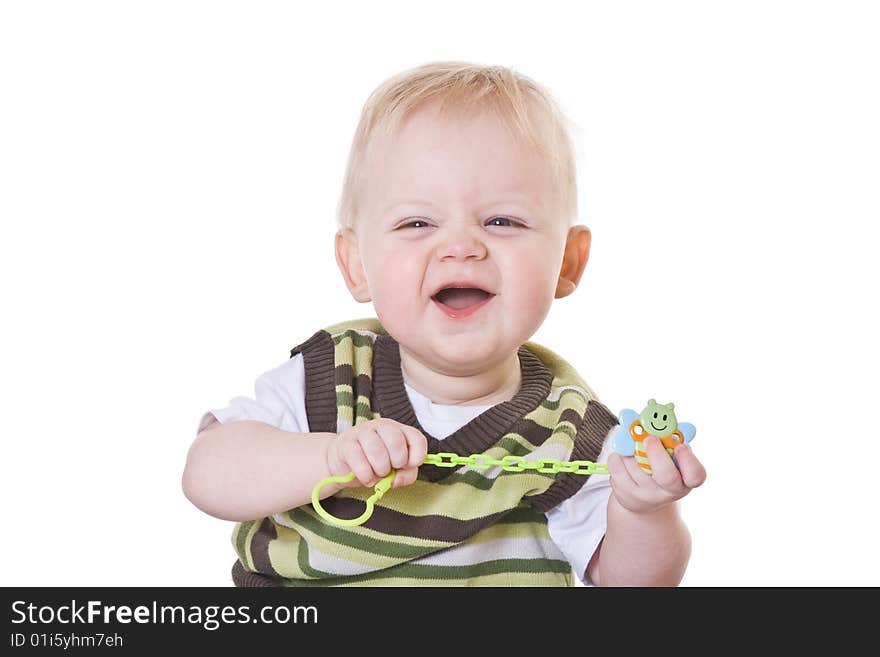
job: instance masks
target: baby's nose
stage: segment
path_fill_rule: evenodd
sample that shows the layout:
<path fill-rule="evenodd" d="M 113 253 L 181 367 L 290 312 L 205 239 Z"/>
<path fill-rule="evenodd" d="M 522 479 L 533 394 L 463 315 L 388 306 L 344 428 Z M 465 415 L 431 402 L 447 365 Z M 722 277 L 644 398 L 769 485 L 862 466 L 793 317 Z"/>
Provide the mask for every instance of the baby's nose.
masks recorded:
<path fill-rule="evenodd" d="M 484 258 L 487 252 L 485 244 L 478 234 L 468 228 L 450 228 L 443 237 L 438 248 L 438 256 L 442 259 L 455 259 Z"/>

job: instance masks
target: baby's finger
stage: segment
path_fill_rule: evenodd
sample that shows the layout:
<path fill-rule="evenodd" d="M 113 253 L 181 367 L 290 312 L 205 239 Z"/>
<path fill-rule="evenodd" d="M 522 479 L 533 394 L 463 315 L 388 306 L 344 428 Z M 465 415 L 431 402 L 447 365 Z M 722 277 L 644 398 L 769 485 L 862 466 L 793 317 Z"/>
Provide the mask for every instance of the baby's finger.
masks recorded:
<path fill-rule="evenodd" d="M 623 463 L 634 483 L 639 486 L 653 486 L 654 484 L 651 475 L 646 472 L 633 457 L 627 457 L 622 459 Z"/>
<path fill-rule="evenodd" d="M 418 467 L 424 462 L 427 454 L 427 440 L 423 433 L 412 426 L 402 425 L 402 430 L 407 440 L 408 450 L 408 454 L 407 467 Z"/>
<path fill-rule="evenodd" d="M 387 447 L 381 437 L 374 430 L 372 431 L 363 433 L 359 436 L 358 441 L 375 474 L 379 477 L 383 477 L 391 471 L 391 462 Z"/>
<path fill-rule="evenodd" d="M 390 462 L 391 467 L 397 469 L 406 466 L 408 461 L 408 445 L 406 437 L 401 429 L 402 425 L 389 423 L 378 423 L 375 428 L 384 443 Z"/>
<path fill-rule="evenodd" d="M 625 459 L 616 453 L 611 453 L 608 458 L 608 465 L 612 486 L 616 487 L 619 486 L 625 489 L 633 489 L 638 487 L 638 483 L 634 480 L 628 467 L 626 461 L 635 461 L 631 458 Z"/>
<path fill-rule="evenodd" d="M 652 468 L 654 481 L 659 487 L 677 497 L 683 496 L 687 491 L 683 482 L 681 474 L 659 439 L 653 436 L 649 436 L 644 439 L 645 450 Z"/>
<path fill-rule="evenodd" d="M 414 467 L 404 468 L 396 470 L 396 472 L 392 487 L 397 488 L 410 485 L 416 481 L 418 474 L 418 468 Z"/>
<path fill-rule="evenodd" d="M 679 466 L 684 484 L 689 488 L 695 488 L 703 484 L 707 476 L 705 468 L 688 445 L 679 445 L 674 449 L 675 458 Z"/>
<path fill-rule="evenodd" d="M 372 486 L 377 479 L 372 467 L 363 450 L 361 445 L 357 442 L 353 442 L 347 448 L 345 454 L 345 460 L 350 470 L 354 472 L 357 480 L 362 486 Z"/>

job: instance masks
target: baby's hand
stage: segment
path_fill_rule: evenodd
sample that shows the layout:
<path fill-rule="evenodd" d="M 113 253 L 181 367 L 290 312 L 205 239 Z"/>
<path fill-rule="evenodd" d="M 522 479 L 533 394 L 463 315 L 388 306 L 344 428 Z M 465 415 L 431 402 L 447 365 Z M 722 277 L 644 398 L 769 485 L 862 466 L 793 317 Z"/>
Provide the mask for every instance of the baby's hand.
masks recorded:
<path fill-rule="evenodd" d="M 643 471 L 633 457 L 623 457 L 616 453 L 609 455 L 608 463 L 613 493 L 618 501 L 624 508 L 637 513 L 653 511 L 682 498 L 705 481 L 706 472 L 704 467 L 694 454 L 689 445 L 679 445 L 673 450 L 678 468 L 657 437 L 648 435 L 643 442 L 653 472 L 653 476 Z"/>
<path fill-rule="evenodd" d="M 419 465 L 424 462 L 427 452 L 427 440 L 419 430 L 387 418 L 379 418 L 362 423 L 343 432 L 329 445 L 327 457 L 330 473 L 335 476 L 354 472 L 356 478 L 346 486 L 359 486 L 372 487 L 393 468 L 397 471 L 393 483 L 393 488 L 409 485 L 417 479 Z"/>

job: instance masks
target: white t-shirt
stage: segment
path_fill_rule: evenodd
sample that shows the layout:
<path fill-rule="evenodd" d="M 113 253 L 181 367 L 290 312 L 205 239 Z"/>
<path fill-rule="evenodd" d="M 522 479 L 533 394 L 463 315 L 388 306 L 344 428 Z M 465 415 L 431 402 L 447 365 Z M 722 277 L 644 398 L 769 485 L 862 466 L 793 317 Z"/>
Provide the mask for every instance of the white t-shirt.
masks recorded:
<path fill-rule="evenodd" d="M 255 394 L 253 398 L 240 396 L 232 399 L 226 408 L 212 410 L 203 414 L 198 427 L 199 433 L 216 419 L 222 423 L 245 420 L 259 421 L 289 432 L 308 433 L 309 429 L 305 406 L 305 376 L 302 353 L 299 353 L 279 366 L 259 376 L 255 383 Z M 551 538 L 570 563 L 575 574 L 586 586 L 592 585 L 588 579 L 584 579 L 586 567 L 605 533 L 607 502 L 611 490 L 609 476 L 593 475 L 575 494 L 547 512 L 548 528 Z M 404 382 L 406 391 L 421 427 L 440 441 L 452 434 L 491 406 L 461 406 L 436 404 Z M 606 463 L 610 451 L 610 440 L 606 440 L 597 462 Z"/>

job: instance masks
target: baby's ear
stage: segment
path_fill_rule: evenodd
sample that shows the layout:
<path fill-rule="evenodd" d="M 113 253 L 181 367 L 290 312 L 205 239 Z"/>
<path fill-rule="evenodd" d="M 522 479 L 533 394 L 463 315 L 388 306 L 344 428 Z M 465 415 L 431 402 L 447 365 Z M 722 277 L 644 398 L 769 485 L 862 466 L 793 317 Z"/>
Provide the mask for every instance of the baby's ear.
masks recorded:
<path fill-rule="evenodd" d="M 562 298 L 574 292 L 578 284 L 589 257 L 591 242 L 591 233 L 588 227 L 581 225 L 571 226 L 568 232 L 563 256 L 563 260 L 556 287 L 555 298 Z"/>
<path fill-rule="evenodd" d="M 337 263 L 347 286 L 355 300 L 364 303 L 372 300 L 360 257 L 357 237 L 354 231 L 348 228 L 343 228 L 336 232 L 335 241 L 335 253 Z"/>

